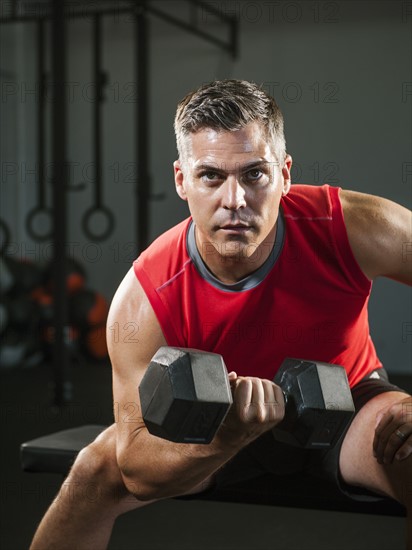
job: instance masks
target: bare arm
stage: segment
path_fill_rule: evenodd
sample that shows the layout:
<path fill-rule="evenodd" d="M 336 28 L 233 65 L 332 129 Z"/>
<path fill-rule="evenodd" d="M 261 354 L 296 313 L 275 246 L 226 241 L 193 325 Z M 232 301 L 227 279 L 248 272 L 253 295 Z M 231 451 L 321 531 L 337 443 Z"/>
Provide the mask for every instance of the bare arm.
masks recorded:
<path fill-rule="evenodd" d="M 138 499 L 147 500 L 155 498 L 165 498 L 181 494 L 195 487 L 216 471 L 245 445 L 280 420 L 283 416 L 281 410 L 278 419 L 264 422 L 260 421 L 256 424 L 240 418 L 235 408 L 230 413 L 210 445 L 176 444 L 151 435 L 145 427 L 141 414 L 138 386 L 152 357 L 159 347 L 166 344 L 164 337 L 154 312 L 132 270 L 131 269 L 119 287 L 112 304 L 107 325 L 117 328 L 118 339 L 113 338 L 113 331 L 108 332 L 108 345 L 113 368 L 113 391 L 115 406 L 115 416 L 117 431 L 117 459 L 126 486 Z M 257 400 L 251 388 L 255 385 L 263 400 L 268 399 L 268 392 L 278 389 L 268 381 L 240 380 L 236 391 L 239 399 Z M 122 338 L 123 328 L 133 326 L 138 329 L 134 341 Z M 275 401 L 273 395 L 269 400 Z"/>
<path fill-rule="evenodd" d="M 359 265 L 367 277 L 372 280 L 379 276 L 383 276 L 412 286 L 412 212 L 398 204 L 386 199 L 366 194 L 344 190 L 340 193 L 349 240 L 355 257 Z"/>
<path fill-rule="evenodd" d="M 341 195 L 348 235 L 354 254 L 361 268 L 369 279 L 384 276 L 412 286 L 412 213 L 407 209 L 391 201 L 381 198 L 348 191 L 343 191 Z M 402 439 L 393 435 L 398 429 L 407 434 L 409 427 L 405 420 L 405 408 L 411 405 L 411 397 L 404 398 L 400 393 L 399 401 L 386 406 L 377 413 L 373 448 L 376 459 L 381 464 L 389 464 L 405 459 L 410 455 L 411 447 Z"/>

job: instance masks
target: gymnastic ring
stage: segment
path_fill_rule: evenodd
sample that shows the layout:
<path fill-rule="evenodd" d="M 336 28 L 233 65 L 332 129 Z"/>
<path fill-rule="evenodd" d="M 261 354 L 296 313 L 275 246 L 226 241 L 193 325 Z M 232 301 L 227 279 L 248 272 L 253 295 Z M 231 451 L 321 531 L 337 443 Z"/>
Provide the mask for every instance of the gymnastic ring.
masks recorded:
<path fill-rule="evenodd" d="M 103 206 L 91 206 L 84 214 L 82 220 L 82 228 L 85 235 L 92 241 L 102 241 L 107 239 L 112 233 L 114 229 L 115 225 L 115 221 L 113 213 L 107 207 Z M 91 218 L 97 213 L 102 213 L 106 217 L 107 223 L 107 227 L 103 232 L 99 233 L 95 233 L 91 230 L 90 226 Z"/>
<path fill-rule="evenodd" d="M 45 241 L 51 238 L 53 234 L 54 226 L 52 222 L 50 229 L 44 233 L 40 233 L 35 231 L 34 226 L 34 221 L 37 216 L 41 214 L 45 214 L 53 220 L 53 213 L 52 209 L 39 206 L 29 211 L 26 217 L 26 221 L 25 226 L 26 226 L 26 230 L 30 237 L 39 242 Z"/>

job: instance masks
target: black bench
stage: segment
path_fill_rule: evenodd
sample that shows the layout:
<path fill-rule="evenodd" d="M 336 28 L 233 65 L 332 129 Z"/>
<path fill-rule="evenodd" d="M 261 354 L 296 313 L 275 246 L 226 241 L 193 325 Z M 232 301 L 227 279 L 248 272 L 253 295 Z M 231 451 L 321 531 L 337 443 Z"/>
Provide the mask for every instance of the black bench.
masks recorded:
<path fill-rule="evenodd" d="M 209 495 L 201 496 L 205 500 L 219 500 L 219 501 L 326 510 L 367 513 L 391 516 L 406 516 L 405 508 L 393 500 L 385 498 L 374 502 L 356 501 L 339 494 L 332 488 L 323 484 L 319 480 L 305 476 L 276 476 L 268 474 L 244 483 L 231 486 Z M 26 442 L 21 445 L 21 463 L 24 471 L 29 472 L 56 473 L 66 476 L 78 452 L 92 441 L 107 426 L 97 425 L 87 425 L 61 431 Z M 302 493 L 302 485 L 305 489 Z"/>

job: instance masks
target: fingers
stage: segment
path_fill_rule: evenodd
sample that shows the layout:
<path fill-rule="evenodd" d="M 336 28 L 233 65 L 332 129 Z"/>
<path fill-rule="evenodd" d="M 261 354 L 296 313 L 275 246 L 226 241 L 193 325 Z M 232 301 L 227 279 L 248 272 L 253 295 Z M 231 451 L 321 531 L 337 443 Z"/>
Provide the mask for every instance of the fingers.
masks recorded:
<path fill-rule="evenodd" d="M 248 377 L 249 378 L 239 377 L 236 382 L 234 397 L 237 412 L 239 417 L 242 422 L 253 422 L 253 415 L 256 409 L 252 404 L 257 402 L 258 398 L 258 389 L 253 390 L 253 386 L 258 384 L 253 384 L 252 379 Z"/>
<path fill-rule="evenodd" d="M 268 380 L 264 380 L 265 397 L 265 401 L 267 408 L 269 416 L 269 420 L 278 423 L 283 419 L 285 412 L 285 404 L 283 392 L 280 387 L 273 383 Z"/>
<path fill-rule="evenodd" d="M 393 406 L 387 411 L 378 414 L 373 445 L 373 452 L 379 464 L 390 464 L 395 460 L 403 460 L 412 454 L 412 422 L 405 422 L 407 419 L 403 413 L 403 403 L 401 402 Z"/>
<path fill-rule="evenodd" d="M 241 377 L 236 380 L 236 385 L 234 394 L 234 398 L 240 420 L 247 423 L 277 423 L 283 418 L 284 412 L 284 408 L 283 395 L 280 389 L 273 382 L 263 379 L 251 377 Z"/>
<path fill-rule="evenodd" d="M 396 460 L 403 460 L 412 454 L 412 427 L 404 425 L 401 428 L 395 431 L 395 436 L 401 440 L 402 444 L 396 452 L 395 457 Z"/>
<path fill-rule="evenodd" d="M 381 429 L 382 429 L 388 425 L 391 421 L 393 419 L 393 415 L 387 412 L 383 411 L 382 411 L 377 414 L 375 428 L 376 429 L 377 429 L 379 425 Z"/>
<path fill-rule="evenodd" d="M 391 464 L 395 458 L 397 460 L 402 460 L 408 457 L 412 452 L 412 427 L 407 424 L 398 424 L 400 422 L 392 421 L 384 428 L 376 431 L 373 446 L 374 454 L 379 464 Z"/>

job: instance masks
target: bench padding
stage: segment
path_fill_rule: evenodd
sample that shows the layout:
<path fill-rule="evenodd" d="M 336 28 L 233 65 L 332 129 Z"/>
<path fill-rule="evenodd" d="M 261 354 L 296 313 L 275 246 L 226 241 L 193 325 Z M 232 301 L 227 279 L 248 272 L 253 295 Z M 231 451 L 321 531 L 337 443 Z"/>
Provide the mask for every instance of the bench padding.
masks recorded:
<path fill-rule="evenodd" d="M 23 470 L 29 472 L 57 473 L 66 475 L 70 469 L 79 451 L 93 441 L 106 427 L 101 425 L 87 425 L 61 431 L 31 440 L 22 444 L 20 450 L 21 462 Z"/>

